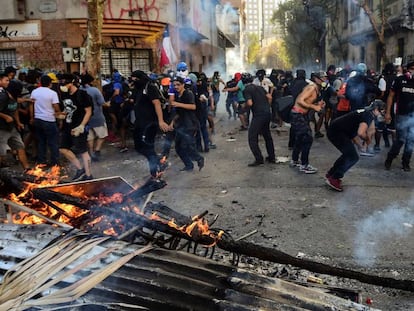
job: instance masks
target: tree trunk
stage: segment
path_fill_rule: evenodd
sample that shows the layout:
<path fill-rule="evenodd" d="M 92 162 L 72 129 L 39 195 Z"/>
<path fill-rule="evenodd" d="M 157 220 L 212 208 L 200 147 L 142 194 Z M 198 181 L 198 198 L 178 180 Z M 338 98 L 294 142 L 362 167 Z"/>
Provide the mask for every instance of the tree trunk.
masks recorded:
<path fill-rule="evenodd" d="M 88 14 L 87 37 L 86 60 L 85 69 L 98 81 L 100 82 L 101 70 L 101 56 L 102 40 L 103 12 L 105 0 L 88 0 Z M 97 87 L 100 88 L 100 83 L 98 83 Z"/>

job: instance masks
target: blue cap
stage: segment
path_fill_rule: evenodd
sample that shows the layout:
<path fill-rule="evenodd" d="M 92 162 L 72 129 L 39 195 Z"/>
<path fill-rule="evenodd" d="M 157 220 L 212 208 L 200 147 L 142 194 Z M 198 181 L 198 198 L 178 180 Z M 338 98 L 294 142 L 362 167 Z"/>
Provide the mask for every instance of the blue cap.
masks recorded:
<path fill-rule="evenodd" d="M 188 70 L 188 67 L 186 63 L 184 62 L 179 62 L 177 65 L 177 71 L 183 71 Z"/>

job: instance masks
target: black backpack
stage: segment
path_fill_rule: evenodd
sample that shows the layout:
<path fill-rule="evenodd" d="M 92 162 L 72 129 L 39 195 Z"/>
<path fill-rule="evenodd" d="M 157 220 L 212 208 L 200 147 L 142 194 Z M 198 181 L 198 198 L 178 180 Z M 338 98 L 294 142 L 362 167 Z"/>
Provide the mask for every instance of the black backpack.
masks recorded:
<path fill-rule="evenodd" d="M 284 96 L 277 99 L 276 100 L 277 108 L 279 116 L 284 122 L 289 123 L 290 123 L 290 113 L 292 108 L 294 104 L 294 99 L 292 95 L 287 95 L 289 96 Z"/>

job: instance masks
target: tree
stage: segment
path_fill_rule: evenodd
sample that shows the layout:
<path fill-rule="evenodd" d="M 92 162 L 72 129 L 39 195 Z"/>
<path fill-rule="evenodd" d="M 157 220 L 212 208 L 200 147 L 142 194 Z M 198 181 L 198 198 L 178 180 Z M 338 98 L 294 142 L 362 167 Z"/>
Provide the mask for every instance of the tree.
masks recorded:
<path fill-rule="evenodd" d="M 319 7 L 312 6 L 306 7 L 301 1 L 289 0 L 280 4 L 278 8 L 274 13 L 271 22 L 281 24 L 282 35 L 293 66 L 306 66 L 314 64 L 316 59 L 320 60 L 323 56 L 324 49 L 325 23 L 325 17 L 322 11 Z"/>
<path fill-rule="evenodd" d="M 248 42 L 247 61 L 249 65 L 251 65 L 255 64 L 258 54 L 259 56 L 260 49 L 260 45 L 259 38 L 257 34 L 249 34 L 248 37 Z"/>
<path fill-rule="evenodd" d="M 103 17 L 104 7 L 105 0 L 88 0 L 87 2 L 88 6 L 87 39 L 86 56 L 85 69 L 94 77 L 99 81 L 100 81 L 101 62 L 102 36 Z"/>
<path fill-rule="evenodd" d="M 370 0 L 353 0 L 353 2 L 361 8 L 362 8 L 365 13 L 368 17 L 371 25 L 377 36 L 379 47 L 380 54 L 381 58 L 381 62 L 380 67 L 382 68 L 387 61 L 386 48 L 385 35 L 385 31 L 387 24 L 386 7 L 385 9 L 384 0 L 379 0 L 379 4 L 376 8 L 372 10 L 370 6 Z"/>
<path fill-rule="evenodd" d="M 279 39 L 276 39 L 267 46 L 262 48 L 259 55 L 256 61 L 257 65 L 256 68 L 262 68 L 287 69 L 291 69 L 292 67 L 289 56 L 284 41 Z"/>

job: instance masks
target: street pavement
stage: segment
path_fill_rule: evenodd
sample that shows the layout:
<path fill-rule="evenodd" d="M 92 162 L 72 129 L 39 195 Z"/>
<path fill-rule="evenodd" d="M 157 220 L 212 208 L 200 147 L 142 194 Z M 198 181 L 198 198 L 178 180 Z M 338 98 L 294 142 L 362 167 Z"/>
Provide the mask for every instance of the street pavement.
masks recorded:
<path fill-rule="evenodd" d="M 218 147 L 205 154 L 205 167 L 200 171 L 184 172 L 179 171 L 184 166 L 172 148 L 169 160 L 170 166 L 162 177 L 167 183 L 166 187 L 153 193 L 152 201 L 161 202 L 184 215 L 193 216 L 208 210 L 207 219 L 211 220 L 218 214 L 214 227 L 224 229 L 236 238 L 257 230 L 247 241 L 275 248 L 294 256 L 300 255 L 306 258 L 336 266 L 397 278 L 414 280 L 414 258 L 413 237 L 414 215 L 413 204 L 414 172 L 402 172 L 400 158 L 396 158 L 390 171 L 383 170 L 387 149 L 382 145 L 381 152 L 372 157 L 363 157 L 343 178 L 344 192 L 337 192 L 328 188 L 324 179 L 325 173 L 339 154 L 326 137 L 315 139 L 310 154 L 310 163 L 320 170 L 315 174 L 305 174 L 288 166 L 289 152 L 287 147 L 288 135 L 288 126 L 272 130 L 278 164 L 267 164 L 257 167 L 246 167 L 254 159 L 248 147 L 246 131 L 239 131 L 240 124 L 238 120 L 228 119 L 221 102 L 217 115 L 214 141 Z M 149 176 L 146 159 L 133 150 L 133 141 L 129 139 L 129 152 L 122 153 L 113 145 L 106 143 L 102 152 L 102 161 L 92 163 L 94 178 L 121 176 L 134 186 L 140 186 Z M 386 309 L 399 297 L 392 310 L 414 310 L 414 297 L 403 292 L 375 290 L 374 295 Z M 262 151 L 266 157 L 263 139 L 260 140 Z M 381 309 L 381 304 L 373 306 Z"/>

